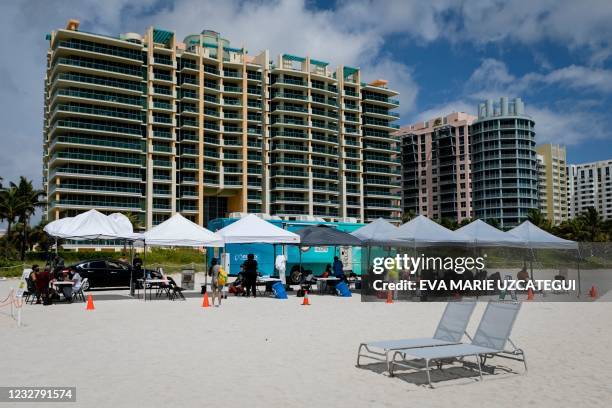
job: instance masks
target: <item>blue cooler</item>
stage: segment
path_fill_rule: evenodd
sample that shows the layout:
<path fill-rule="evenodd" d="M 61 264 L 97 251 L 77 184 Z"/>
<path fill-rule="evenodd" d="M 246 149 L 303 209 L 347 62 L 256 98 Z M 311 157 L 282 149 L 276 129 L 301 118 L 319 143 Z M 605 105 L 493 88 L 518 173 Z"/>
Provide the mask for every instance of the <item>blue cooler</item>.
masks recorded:
<path fill-rule="evenodd" d="M 336 284 L 335 288 L 337 292 L 338 296 L 345 297 L 350 297 L 353 295 L 350 291 L 349 287 L 346 282 L 342 281 Z"/>
<path fill-rule="evenodd" d="M 285 288 L 282 282 L 277 282 L 272 285 L 272 290 L 274 294 L 277 299 L 286 299 L 288 298 L 286 293 Z"/>

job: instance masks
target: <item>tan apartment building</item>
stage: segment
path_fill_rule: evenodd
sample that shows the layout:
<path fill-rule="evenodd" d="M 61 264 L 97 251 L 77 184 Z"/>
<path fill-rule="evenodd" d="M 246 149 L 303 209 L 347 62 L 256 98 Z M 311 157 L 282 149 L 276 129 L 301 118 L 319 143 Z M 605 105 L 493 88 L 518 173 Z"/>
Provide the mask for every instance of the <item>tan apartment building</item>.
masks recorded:
<path fill-rule="evenodd" d="M 52 220 L 94 208 L 106 212 L 128 212 L 139 215 L 144 227 L 155 226 L 177 211 L 201 225 L 234 212 L 264 213 L 289 219 L 322 218 L 330 220 L 370 221 L 382 217 L 397 222 L 400 214 L 400 201 L 393 189 L 400 171 L 399 146 L 394 122 L 400 116 L 393 111 L 400 104 L 384 79 L 365 84 L 358 68 L 342 66 L 332 70 L 327 62 L 288 54 L 279 55 L 273 64 L 268 50 L 251 57 L 244 48 L 235 48 L 217 33 L 207 30 L 178 42 L 173 32 L 150 27 L 144 35 L 128 33 L 115 37 L 79 31 L 79 21 L 71 20 L 66 27 L 48 34 L 47 72 L 45 82 L 45 112 L 43 174 L 49 198 L 47 217 Z"/>
<path fill-rule="evenodd" d="M 472 207 L 470 167 L 470 144 L 469 127 L 477 117 L 461 112 L 455 112 L 448 115 L 403 127 L 396 133 L 402 139 L 402 208 L 405 213 L 413 212 L 438 220 L 446 218 L 459 221 L 472 217 Z"/>
<path fill-rule="evenodd" d="M 557 225 L 568 218 L 569 214 L 568 201 L 568 193 L 566 151 L 565 146 L 550 144 L 536 145 L 536 152 L 538 156 L 539 168 L 539 200 L 540 210 L 553 225 Z"/>

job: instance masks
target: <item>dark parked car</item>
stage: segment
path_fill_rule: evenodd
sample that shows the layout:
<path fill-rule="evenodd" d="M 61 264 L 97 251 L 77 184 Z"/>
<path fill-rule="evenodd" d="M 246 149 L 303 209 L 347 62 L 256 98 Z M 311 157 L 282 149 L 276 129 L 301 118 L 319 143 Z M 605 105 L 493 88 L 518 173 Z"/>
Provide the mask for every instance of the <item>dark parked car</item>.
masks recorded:
<path fill-rule="evenodd" d="M 96 260 L 86 260 L 70 266 L 70 268 L 75 268 L 83 279 L 88 277 L 88 280 L 83 287 L 84 291 L 91 288 L 112 287 L 129 287 L 132 274 L 132 265 L 121 261 L 109 259 L 98 259 Z M 157 271 L 147 269 L 147 272 L 154 277 L 162 277 Z M 138 273 L 133 273 L 134 280 L 143 278 L 143 272 Z"/>

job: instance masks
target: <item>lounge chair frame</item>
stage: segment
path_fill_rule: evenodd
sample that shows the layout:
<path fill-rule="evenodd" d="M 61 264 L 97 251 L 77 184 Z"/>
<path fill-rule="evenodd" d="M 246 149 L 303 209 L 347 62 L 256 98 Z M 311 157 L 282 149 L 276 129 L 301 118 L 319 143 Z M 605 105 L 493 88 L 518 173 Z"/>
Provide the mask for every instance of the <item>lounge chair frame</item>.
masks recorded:
<path fill-rule="evenodd" d="M 385 363 L 387 367 L 387 371 L 392 377 L 392 363 L 395 356 L 394 354 L 399 350 L 406 350 L 406 347 L 391 347 L 379 349 L 380 351 L 374 350 L 368 346 L 376 342 L 361 343 L 359 344 L 356 366 L 360 368 L 360 360 L 362 357 L 368 359 Z M 446 345 L 461 344 L 461 341 L 447 341 L 445 342 L 441 342 L 437 344 L 431 344 L 427 345 L 423 344 L 414 346 L 408 348 L 415 348 L 434 347 Z M 453 302 L 449 302 L 447 305 L 436 330 L 436 333 L 441 325 L 448 309 Z M 466 328 L 475 306 L 475 302 L 465 324 Z M 468 333 L 464 329 L 463 333 L 471 340 L 472 340 Z M 366 354 L 361 352 L 365 350 Z"/>
<path fill-rule="evenodd" d="M 430 371 L 432 368 L 431 363 L 435 362 L 438 369 L 442 369 L 443 364 L 451 364 L 458 361 L 462 363 L 464 367 L 472 369 L 477 367 L 480 381 L 483 381 L 483 371 L 493 373 L 496 367 L 491 365 L 488 371 L 486 364 L 487 360 L 496 357 L 523 362 L 525 375 L 528 371 L 526 359 L 526 355 L 523 349 L 517 347 L 508 334 L 504 349 L 498 351 L 475 345 L 483 350 L 482 352 L 462 353 L 455 355 L 449 354 L 449 355 L 436 358 L 428 358 L 420 359 L 416 358 L 406 359 L 410 349 L 396 350 L 389 364 L 389 375 L 394 377 L 394 367 L 398 366 L 410 369 L 422 369 L 411 362 L 422 360 L 425 362 L 425 370 L 429 387 L 434 388 L 431 381 Z M 465 360 L 466 357 L 472 357 L 476 360 L 475 364 Z M 510 326 L 512 328 L 518 314 L 518 310 Z M 467 336 L 473 344 L 473 339 L 469 335 Z M 508 344 L 512 347 L 510 349 L 506 348 Z M 443 347 L 439 350 L 443 350 L 444 346 Z"/>

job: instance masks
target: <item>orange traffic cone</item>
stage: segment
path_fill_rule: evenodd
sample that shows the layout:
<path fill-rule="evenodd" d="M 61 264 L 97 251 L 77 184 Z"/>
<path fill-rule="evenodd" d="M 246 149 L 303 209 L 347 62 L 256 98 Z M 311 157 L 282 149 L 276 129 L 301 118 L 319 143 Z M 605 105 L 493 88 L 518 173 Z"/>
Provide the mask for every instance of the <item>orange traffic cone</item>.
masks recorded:
<path fill-rule="evenodd" d="M 307 306 L 311 304 L 310 303 L 308 297 L 308 293 L 306 290 L 304 293 L 303 303 L 302 304 L 303 306 Z"/>
<path fill-rule="evenodd" d="M 391 291 L 389 291 L 391 290 L 387 291 L 387 296 L 386 303 L 388 304 L 392 304 L 393 302 L 393 296 Z"/>
<path fill-rule="evenodd" d="M 597 296 L 597 288 L 593 285 L 589 292 L 590 297 L 592 298 L 596 298 Z"/>
<path fill-rule="evenodd" d="M 210 307 L 209 298 L 207 292 L 205 292 L 203 297 L 203 301 L 202 306 L 204 308 Z"/>
<path fill-rule="evenodd" d="M 527 300 L 530 301 L 534 299 L 534 294 L 532 289 L 530 287 L 528 290 L 527 296 Z"/>
<path fill-rule="evenodd" d="M 93 295 L 89 294 L 88 297 L 87 303 L 86 310 L 95 310 L 95 309 L 92 296 Z"/>

